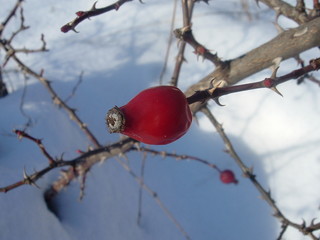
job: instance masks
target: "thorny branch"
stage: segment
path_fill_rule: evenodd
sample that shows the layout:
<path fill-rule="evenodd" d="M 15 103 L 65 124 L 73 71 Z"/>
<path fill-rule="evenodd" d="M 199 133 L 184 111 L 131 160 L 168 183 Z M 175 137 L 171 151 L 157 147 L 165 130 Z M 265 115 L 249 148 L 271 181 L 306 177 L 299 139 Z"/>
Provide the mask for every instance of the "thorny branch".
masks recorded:
<path fill-rule="evenodd" d="M 49 161 L 49 165 L 45 168 L 30 175 L 25 174 L 23 179 L 11 185 L 0 188 L 0 192 L 7 192 L 21 186 L 26 184 L 33 185 L 43 176 L 50 171 L 56 168 L 60 168 L 66 166 L 72 166 L 68 171 L 72 171 L 68 174 L 73 174 L 73 178 L 67 179 L 71 176 L 63 175 L 63 183 L 65 183 L 69 179 L 68 183 L 78 176 L 82 176 L 90 167 L 96 163 L 104 160 L 104 159 L 119 155 L 121 153 L 126 153 L 136 141 L 129 138 L 125 138 L 121 140 L 110 145 L 101 147 L 94 150 L 90 150 L 87 152 L 83 152 L 80 156 L 75 158 L 71 160 L 55 159 L 48 153 L 41 140 L 32 136 L 21 130 L 13 130 L 17 135 L 19 139 L 24 138 L 28 139 L 37 144 L 43 154 Z M 48 200 L 50 199 L 64 187 L 68 185 L 68 184 L 62 184 L 62 179 L 61 182 L 57 181 L 47 190 L 45 195 Z"/>
<path fill-rule="evenodd" d="M 301 11 L 301 8 L 297 8 L 289 4 L 284 1 L 280 0 L 256 0 L 257 2 L 261 2 L 265 4 L 269 7 L 273 9 L 279 15 L 283 15 L 288 18 L 293 20 L 299 24 L 305 23 L 310 20 L 306 13 L 303 11 Z"/>
<path fill-rule="evenodd" d="M 170 84 L 171 85 L 175 86 L 177 85 L 182 66 L 183 62 L 185 62 L 185 59 L 184 54 L 186 46 L 186 42 L 182 41 L 179 44 L 179 50 L 176 59 L 175 65 L 171 79 Z M 183 22 L 183 27 L 186 27 L 190 25 L 195 2 L 192 0 L 182 0 L 182 4 Z"/>
<path fill-rule="evenodd" d="M 61 27 L 61 31 L 65 33 L 70 31 L 71 30 L 75 31 L 73 32 L 77 32 L 75 29 L 76 26 L 84 20 L 89 19 L 92 17 L 103 14 L 112 10 L 119 10 L 120 7 L 125 3 L 134 0 L 120 0 L 112 4 L 102 8 L 96 8 L 97 1 L 94 3 L 90 10 L 86 11 L 80 11 L 76 12 L 77 17 L 75 19 Z M 138 0 L 141 2 L 142 4 L 142 0 Z"/>
<path fill-rule="evenodd" d="M 200 91 L 196 91 L 193 95 L 188 97 L 187 100 L 190 105 L 196 102 L 204 102 L 210 99 L 214 100 L 220 105 L 219 101 L 219 97 L 229 94 L 238 92 L 245 91 L 262 88 L 267 88 L 272 90 L 281 95 L 281 93 L 277 90 L 276 86 L 285 82 L 292 79 L 296 79 L 310 72 L 320 70 L 320 58 L 317 58 L 310 61 L 309 65 L 306 66 L 279 77 L 275 77 L 278 66 L 275 70 L 270 78 L 265 78 L 264 80 L 256 82 L 239 85 L 230 86 L 219 88 L 221 87 L 211 87 L 208 89 Z"/>
<path fill-rule="evenodd" d="M 203 59 L 206 59 L 210 61 L 217 67 L 221 66 L 225 63 L 216 55 L 218 54 L 213 54 L 207 49 L 198 42 L 197 42 L 192 33 L 191 26 L 192 25 L 189 25 L 179 29 L 175 29 L 174 33 L 177 39 L 178 39 L 184 43 L 188 43 L 190 46 L 194 48 L 194 52 L 197 56 L 197 59 L 200 55 Z"/>
<path fill-rule="evenodd" d="M 225 132 L 222 126 L 216 119 L 207 106 L 204 106 L 201 110 L 207 117 L 214 126 L 219 134 L 224 143 L 226 148 L 226 152 L 233 158 L 241 170 L 244 176 L 249 179 L 261 195 L 262 199 L 266 201 L 273 210 L 274 212 L 274 216 L 279 219 L 283 226 L 290 226 L 302 232 L 303 234 L 308 235 L 313 239 L 317 239 L 313 233 L 313 231 L 316 231 L 320 229 L 320 223 L 314 223 L 314 221 L 309 225 L 311 226 L 306 226 L 306 223 L 298 224 L 291 221 L 287 218 L 285 216 L 277 206 L 275 200 L 271 197 L 271 192 L 264 189 L 257 179 L 255 174 L 253 173 L 253 169 L 246 166 L 240 157 L 235 150 L 231 142 Z"/>
<path fill-rule="evenodd" d="M 20 130 L 14 130 L 14 132 L 18 137 L 20 139 L 25 138 L 30 140 L 36 143 L 45 157 L 49 160 L 49 165 L 51 165 L 55 163 L 55 161 L 53 157 L 49 154 L 42 143 L 42 140 L 40 139 L 35 138 L 31 136 L 25 132 Z"/>

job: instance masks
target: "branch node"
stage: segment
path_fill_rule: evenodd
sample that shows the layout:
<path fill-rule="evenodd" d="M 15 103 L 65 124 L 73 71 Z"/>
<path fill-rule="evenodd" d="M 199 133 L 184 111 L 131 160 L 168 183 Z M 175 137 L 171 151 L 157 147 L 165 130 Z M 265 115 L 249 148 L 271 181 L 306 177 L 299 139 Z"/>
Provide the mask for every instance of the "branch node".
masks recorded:
<path fill-rule="evenodd" d="M 23 175 L 24 180 L 23 180 L 25 184 L 31 185 L 37 187 L 39 190 L 40 188 L 34 181 L 26 172 L 26 170 L 24 166 Z"/>

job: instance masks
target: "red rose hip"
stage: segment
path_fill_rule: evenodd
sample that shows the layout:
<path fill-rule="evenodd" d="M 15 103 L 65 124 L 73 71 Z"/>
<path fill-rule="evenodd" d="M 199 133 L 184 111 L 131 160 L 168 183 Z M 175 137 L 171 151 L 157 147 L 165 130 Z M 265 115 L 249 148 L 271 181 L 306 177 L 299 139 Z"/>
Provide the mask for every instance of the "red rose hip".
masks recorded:
<path fill-rule="evenodd" d="M 106 122 L 110 133 L 118 132 L 126 135 L 132 138 L 147 144 L 161 145 L 170 143 L 178 139 L 184 135 L 190 127 L 192 120 L 192 115 L 185 96 L 181 90 L 173 86 L 159 86 L 143 90 L 125 105 L 121 107 L 115 107 L 108 111 L 106 118 Z"/>
<path fill-rule="evenodd" d="M 236 179 L 234 174 L 233 171 L 229 170 L 225 170 L 220 172 L 220 179 L 223 183 L 227 184 L 232 183 L 236 184 L 238 183 L 237 179 Z"/>

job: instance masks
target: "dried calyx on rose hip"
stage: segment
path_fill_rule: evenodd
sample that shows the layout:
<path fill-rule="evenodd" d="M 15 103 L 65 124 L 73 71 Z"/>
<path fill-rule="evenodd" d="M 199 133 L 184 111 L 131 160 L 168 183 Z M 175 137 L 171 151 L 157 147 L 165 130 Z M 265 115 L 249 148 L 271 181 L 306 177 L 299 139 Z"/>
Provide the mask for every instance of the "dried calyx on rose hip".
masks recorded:
<path fill-rule="evenodd" d="M 234 174 L 233 171 L 226 169 L 228 170 L 221 171 L 220 174 L 220 179 L 223 183 L 227 184 L 232 183 L 237 184 L 238 182 L 238 180 L 236 179 Z"/>
<path fill-rule="evenodd" d="M 192 120 L 192 115 L 186 98 L 182 91 L 176 87 L 172 86 L 159 86 L 143 90 L 125 105 L 121 107 L 115 107 L 108 111 L 106 118 L 106 123 L 110 133 L 121 133 L 141 142 L 148 144 L 161 145 L 170 143 L 178 139 L 184 135 L 190 127 Z"/>

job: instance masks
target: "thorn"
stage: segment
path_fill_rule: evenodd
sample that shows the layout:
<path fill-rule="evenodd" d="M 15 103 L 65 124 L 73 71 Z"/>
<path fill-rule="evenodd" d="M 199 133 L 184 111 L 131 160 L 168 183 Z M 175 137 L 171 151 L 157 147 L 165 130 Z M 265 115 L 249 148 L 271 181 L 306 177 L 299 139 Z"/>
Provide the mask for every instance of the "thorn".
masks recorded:
<path fill-rule="evenodd" d="M 140 142 L 136 142 L 135 144 L 134 142 L 134 146 L 138 149 L 136 150 L 140 152 L 141 151 L 141 147 Z"/>
<path fill-rule="evenodd" d="M 79 33 L 75 28 L 71 28 L 71 30 L 75 32 L 75 33 Z"/>
<path fill-rule="evenodd" d="M 186 32 L 192 31 L 191 30 L 192 25 L 190 22 L 190 25 L 186 26 L 185 26 L 180 29 L 183 36 Z"/>
<path fill-rule="evenodd" d="M 210 82 L 210 86 L 208 90 L 207 88 L 208 93 L 212 96 L 214 92 L 218 87 L 219 89 L 219 87 L 222 83 L 222 81 L 219 81 L 216 85 L 215 87 L 213 84 L 213 82 L 215 78 L 213 78 Z"/>
<path fill-rule="evenodd" d="M 90 10 L 91 11 L 95 11 L 97 9 L 96 6 L 97 2 L 96 0 Z"/>
<path fill-rule="evenodd" d="M 276 75 L 279 68 L 280 64 L 282 60 L 282 58 L 280 57 L 278 57 L 274 59 L 273 62 L 274 63 L 271 67 L 272 73 L 271 77 L 272 79 L 276 78 Z"/>
<path fill-rule="evenodd" d="M 293 37 L 299 37 L 303 35 L 308 32 L 308 27 L 303 28 L 302 30 L 298 31 L 295 33 L 294 33 Z"/>
<path fill-rule="evenodd" d="M 26 170 L 24 166 L 23 174 L 24 182 L 29 185 L 31 185 L 38 188 L 39 190 L 40 188 L 30 177 L 26 172 Z"/>
<path fill-rule="evenodd" d="M 222 104 L 221 104 L 219 100 L 219 98 L 215 98 L 213 99 L 216 103 L 217 104 L 222 107 L 226 106 Z"/>
<path fill-rule="evenodd" d="M 301 227 L 304 229 L 306 226 L 306 222 L 303 218 L 302 221 Z"/>
<path fill-rule="evenodd" d="M 311 226 L 317 225 L 315 223 L 315 220 L 318 218 L 313 218 L 311 221 Z"/>
<path fill-rule="evenodd" d="M 282 97 L 283 97 L 283 96 L 276 87 L 271 87 L 270 89 L 274 91 L 274 92 L 278 94 Z"/>
<path fill-rule="evenodd" d="M 210 80 L 209 88 L 214 88 L 213 81 L 214 83 L 215 77 L 211 77 L 213 78 Z"/>

